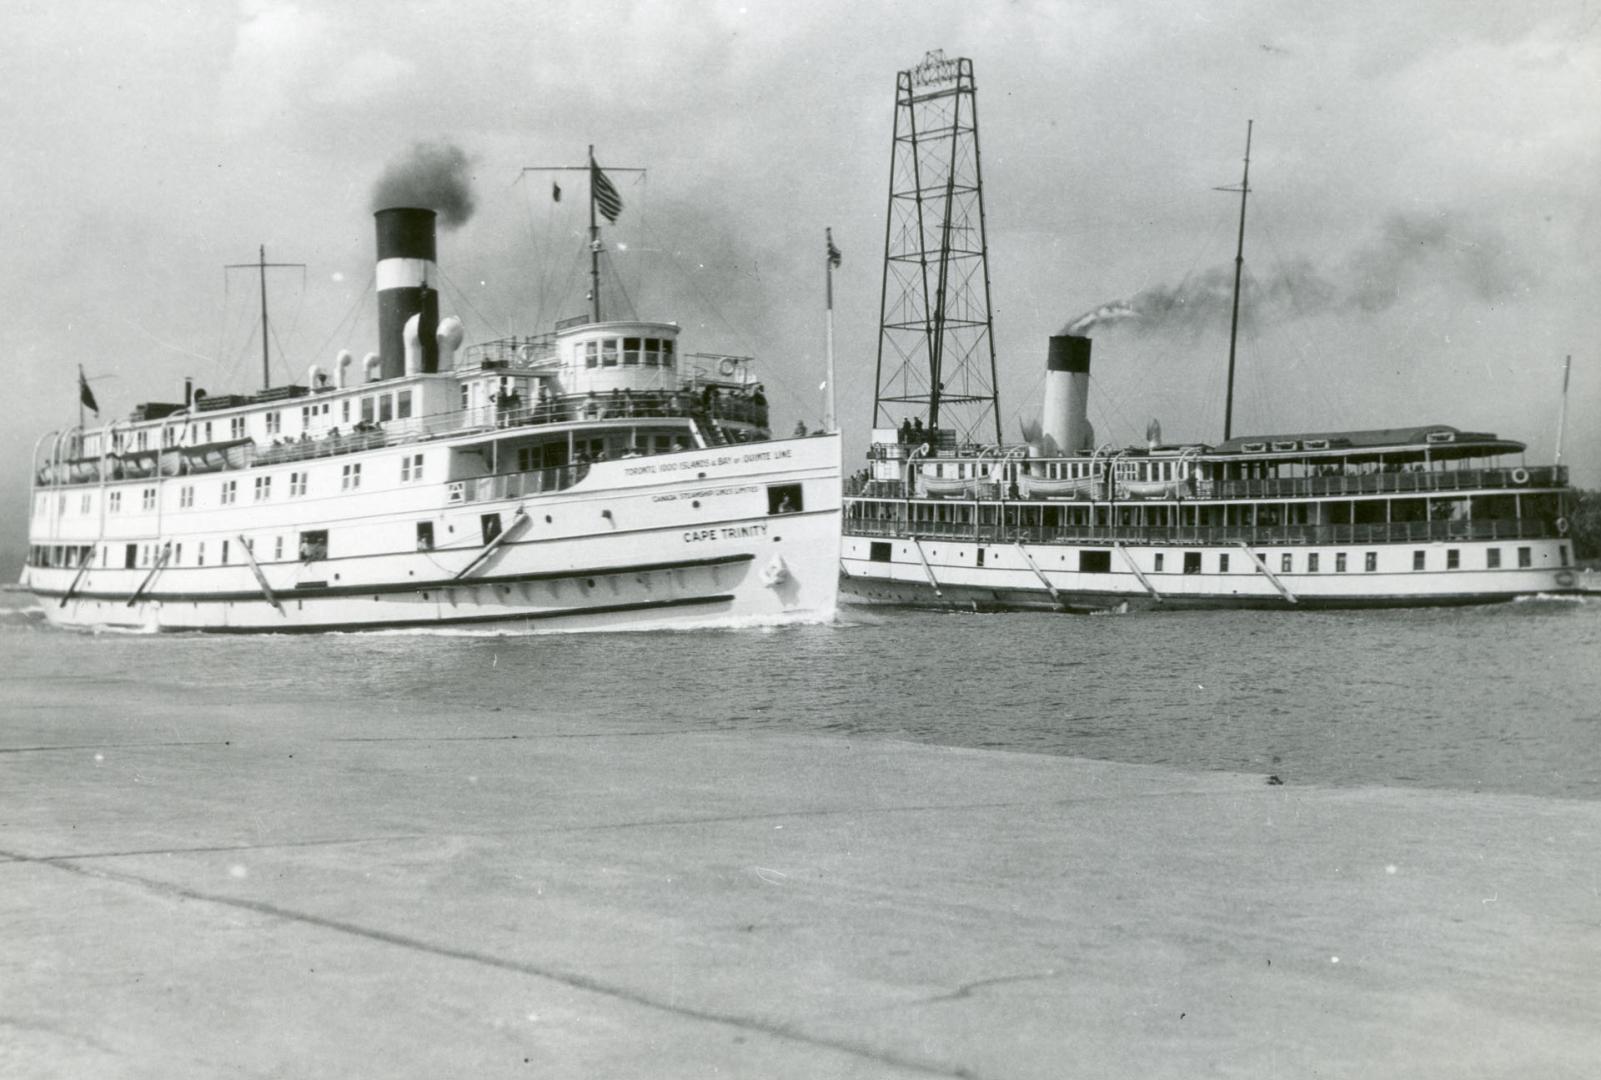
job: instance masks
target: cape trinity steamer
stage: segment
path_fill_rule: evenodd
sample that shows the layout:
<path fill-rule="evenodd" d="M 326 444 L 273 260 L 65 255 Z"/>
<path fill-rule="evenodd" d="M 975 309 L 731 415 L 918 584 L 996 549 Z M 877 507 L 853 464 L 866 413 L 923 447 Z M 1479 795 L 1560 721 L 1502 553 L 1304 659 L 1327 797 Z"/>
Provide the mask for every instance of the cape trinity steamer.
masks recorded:
<path fill-rule="evenodd" d="M 1439 424 L 1231 437 L 1218 444 L 1165 444 L 1154 422 L 1143 446 L 1098 445 L 1087 417 L 1091 341 L 1070 332 L 1049 339 L 1041 429 L 1022 444 L 1002 445 L 990 324 L 987 262 L 971 62 L 933 55 L 899 77 L 878 377 L 868 468 L 847 491 L 842 560 L 843 591 L 854 601 L 943 608 L 1097 610 L 1147 606 L 1184 607 L 1400 606 L 1500 601 L 1523 595 L 1577 591 L 1566 515 L 1573 503 L 1565 466 L 1527 463 L 1521 442 Z M 1241 183 L 1241 244 L 1247 183 Z"/>
<path fill-rule="evenodd" d="M 475 624 L 520 629 L 626 629 L 819 621 L 832 618 L 836 600 L 840 510 L 838 435 L 770 440 L 766 401 L 745 357 L 683 353 L 678 324 L 601 318 L 597 271 L 590 315 L 558 323 L 552 333 L 463 347 L 461 321 L 438 316 L 434 210 L 396 206 L 376 212 L 379 350 L 358 363 L 342 352 L 328 371 L 311 366 L 304 385 L 279 386 L 251 395 L 205 396 L 186 387 L 182 402 L 140 404 L 126 420 L 47 434 L 34 454 L 29 557 L 22 579 L 54 623 L 67 626 L 210 631 L 311 631 Z M 590 161 L 592 260 L 601 249 L 593 206 L 613 220 L 621 204 L 605 175 Z"/>

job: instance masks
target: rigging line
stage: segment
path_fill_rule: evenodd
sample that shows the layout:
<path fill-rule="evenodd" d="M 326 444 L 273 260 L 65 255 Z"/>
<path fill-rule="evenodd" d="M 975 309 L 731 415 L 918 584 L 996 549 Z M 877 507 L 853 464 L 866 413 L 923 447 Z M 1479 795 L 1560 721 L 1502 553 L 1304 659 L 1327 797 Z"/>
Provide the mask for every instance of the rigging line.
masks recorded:
<path fill-rule="evenodd" d="M 334 341 L 354 319 L 359 308 L 367 302 L 374 292 L 376 269 L 370 271 L 365 287 L 351 302 L 342 318 L 318 348 L 315 355 L 327 355 L 327 351 Z"/>
<path fill-rule="evenodd" d="M 441 283 L 448 285 L 457 302 L 468 308 L 484 327 L 493 327 L 497 325 L 481 312 L 459 285 L 440 268 L 439 275 Z"/>

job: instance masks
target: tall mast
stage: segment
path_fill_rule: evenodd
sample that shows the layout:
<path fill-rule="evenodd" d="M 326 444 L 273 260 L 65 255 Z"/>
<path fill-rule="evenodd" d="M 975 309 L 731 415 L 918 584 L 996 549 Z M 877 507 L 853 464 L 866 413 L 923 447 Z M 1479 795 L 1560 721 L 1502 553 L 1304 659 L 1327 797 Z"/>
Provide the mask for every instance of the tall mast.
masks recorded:
<path fill-rule="evenodd" d="M 1569 380 L 1571 367 L 1571 353 L 1565 357 L 1560 409 L 1556 433 L 1555 457 L 1554 464 L 1560 465 L 1562 460 L 1563 440 L 1568 399 Z"/>
<path fill-rule="evenodd" d="M 258 273 L 260 286 L 263 365 L 262 372 L 263 380 L 262 389 L 270 389 L 270 364 L 269 357 L 267 293 L 265 286 L 265 251 L 263 243 L 259 246 L 258 259 Z"/>
<path fill-rule="evenodd" d="M 258 271 L 261 309 L 262 359 L 262 386 L 264 390 L 270 388 L 269 328 L 267 294 L 265 283 L 265 273 L 267 269 L 282 268 L 299 268 L 304 272 L 307 264 L 291 263 L 266 263 L 265 258 L 265 248 L 263 243 L 258 249 L 258 262 L 250 264 L 227 264 L 224 271 L 235 269 L 254 269 Z"/>
<path fill-rule="evenodd" d="M 1247 138 L 1244 162 L 1244 171 L 1240 187 L 1241 201 L 1240 205 L 1239 226 L 1234 282 L 1229 351 L 1224 437 L 1226 442 L 1232 436 L 1232 415 L 1236 360 L 1236 350 L 1240 292 L 1243 263 L 1243 244 L 1248 186 L 1251 134 L 1254 121 L 1248 120 Z"/>

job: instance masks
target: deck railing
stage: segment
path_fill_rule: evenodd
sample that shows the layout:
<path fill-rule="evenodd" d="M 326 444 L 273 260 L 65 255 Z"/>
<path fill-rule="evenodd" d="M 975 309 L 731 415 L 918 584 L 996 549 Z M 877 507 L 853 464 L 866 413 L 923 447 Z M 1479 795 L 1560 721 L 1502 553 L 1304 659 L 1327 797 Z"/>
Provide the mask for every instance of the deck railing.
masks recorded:
<path fill-rule="evenodd" d="M 1069 544 L 1154 543 L 1210 546 L 1246 544 L 1268 546 L 1303 545 L 1351 545 L 1462 540 L 1511 540 L 1551 538 L 1559 535 L 1551 524 L 1541 520 L 1523 519 L 1479 521 L 1419 522 L 1313 526 L 1276 525 L 1250 526 L 1092 526 L 1088 525 L 1026 526 L 992 523 L 915 522 L 911 523 L 847 517 L 844 530 L 848 535 L 894 537 L 910 536 L 951 540 Z"/>

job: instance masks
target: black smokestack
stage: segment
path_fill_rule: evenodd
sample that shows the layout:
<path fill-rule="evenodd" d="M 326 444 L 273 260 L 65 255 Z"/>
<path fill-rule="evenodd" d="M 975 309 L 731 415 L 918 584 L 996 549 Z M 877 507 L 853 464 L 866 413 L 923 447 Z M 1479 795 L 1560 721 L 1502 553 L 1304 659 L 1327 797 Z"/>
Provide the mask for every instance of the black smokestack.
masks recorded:
<path fill-rule="evenodd" d="M 474 212 L 475 202 L 471 189 L 468 158 L 465 152 L 451 143 L 441 142 L 417 142 L 405 156 L 390 162 L 374 187 L 371 208 L 376 211 L 397 207 L 425 207 L 435 210 L 445 228 L 452 229 L 464 224 Z"/>
<path fill-rule="evenodd" d="M 375 212 L 377 247 L 376 287 L 379 312 L 380 378 L 394 378 L 406 374 L 405 325 L 414 316 L 418 316 L 418 335 L 421 352 L 420 371 L 437 372 L 438 352 L 436 336 L 438 320 L 438 294 L 432 284 L 438 280 L 434 210 L 414 207 L 392 207 Z"/>

